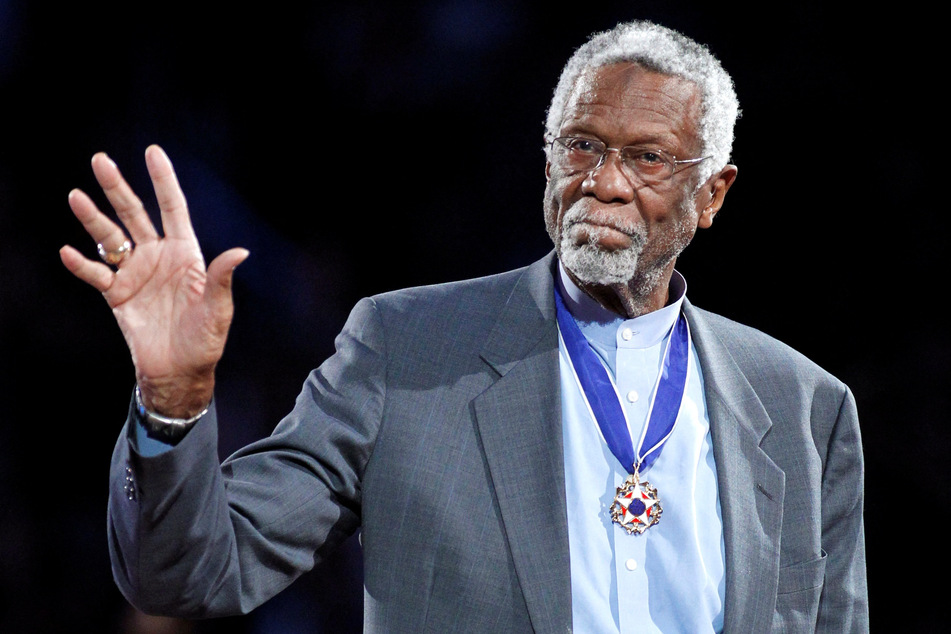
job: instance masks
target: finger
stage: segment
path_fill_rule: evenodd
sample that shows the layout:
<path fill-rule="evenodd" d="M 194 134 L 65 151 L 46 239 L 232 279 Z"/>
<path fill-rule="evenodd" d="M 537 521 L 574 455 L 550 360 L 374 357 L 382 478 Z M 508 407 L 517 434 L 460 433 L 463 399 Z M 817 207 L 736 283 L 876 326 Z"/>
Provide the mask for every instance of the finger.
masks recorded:
<path fill-rule="evenodd" d="M 81 190 L 75 189 L 68 194 L 68 201 L 73 214 L 82 224 L 84 228 L 94 241 L 102 245 L 106 251 L 113 251 L 119 248 L 126 240 L 126 235 L 120 227 L 99 210 L 93 201 Z"/>
<path fill-rule="evenodd" d="M 211 262 L 207 270 L 207 283 L 205 292 L 206 298 L 212 305 L 225 306 L 230 306 L 233 275 L 235 268 L 243 262 L 249 256 L 249 252 L 242 248 L 235 248 L 222 253 Z"/>
<path fill-rule="evenodd" d="M 181 189 L 170 160 L 163 150 L 157 144 L 147 147 L 146 154 L 146 162 L 161 212 L 164 231 L 166 236 L 174 238 L 194 239 L 195 235 L 190 219 L 185 198 Z"/>
<path fill-rule="evenodd" d="M 104 264 L 87 259 L 79 251 L 68 245 L 60 249 L 60 258 L 66 268 L 76 277 L 92 286 L 101 292 L 107 291 L 111 286 L 115 278 L 113 271 Z"/>
<path fill-rule="evenodd" d="M 93 171 L 104 193 L 133 240 L 137 243 L 158 239 L 158 234 L 149 217 L 142 203 L 122 176 L 116 164 L 103 152 L 95 154 L 92 160 Z"/>

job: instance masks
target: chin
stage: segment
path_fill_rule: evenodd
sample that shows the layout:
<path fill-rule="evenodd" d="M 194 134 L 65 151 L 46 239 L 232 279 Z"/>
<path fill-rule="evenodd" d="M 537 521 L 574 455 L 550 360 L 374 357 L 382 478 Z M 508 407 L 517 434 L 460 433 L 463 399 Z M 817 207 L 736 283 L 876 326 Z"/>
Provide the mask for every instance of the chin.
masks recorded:
<path fill-rule="evenodd" d="M 640 258 L 641 246 L 636 243 L 625 249 L 609 250 L 590 243 L 578 244 L 570 239 L 563 239 L 558 250 L 559 257 L 564 266 L 581 282 L 602 285 L 613 285 L 625 283 L 634 278 Z"/>

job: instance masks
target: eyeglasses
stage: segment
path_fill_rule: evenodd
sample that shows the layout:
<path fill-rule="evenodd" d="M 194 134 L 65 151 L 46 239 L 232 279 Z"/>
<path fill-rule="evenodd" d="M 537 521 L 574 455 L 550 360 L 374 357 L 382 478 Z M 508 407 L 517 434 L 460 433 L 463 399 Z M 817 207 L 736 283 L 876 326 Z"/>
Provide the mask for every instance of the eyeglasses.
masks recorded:
<path fill-rule="evenodd" d="M 680 160 L 664 151 L 646 146 L 633 145 L 620 148 L 609 148 L 601 140 L 579 137 L 561 137 L 553 140 L 551 146 L 551 160 L 553 164 L 571 173 L 584 172 L 591 172 L 598 169 L 604 164 L 608 152 L 618 152 L 623 170 L 628 178 L 646 184 L 655 184 L 670 180 L 679 165 L 695 165 L 709 158 L 710 156 Z"/>

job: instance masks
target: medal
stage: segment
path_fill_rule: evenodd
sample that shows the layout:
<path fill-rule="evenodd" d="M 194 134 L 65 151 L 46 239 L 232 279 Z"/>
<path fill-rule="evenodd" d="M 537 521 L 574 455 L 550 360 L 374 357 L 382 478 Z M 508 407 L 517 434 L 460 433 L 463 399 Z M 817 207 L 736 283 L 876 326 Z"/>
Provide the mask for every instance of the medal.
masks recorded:
<path fill-rule="evenodd" d="M 641 534 L 659 522 L 663 510 L 656 490 L 649 482 L 640 480 L 640 473 L 647 470 L 657 458 L 675 426 L 686 386 L 690 339 L 688 326 L 683 314 L 679 315 L 669 335 L 662 366 L 652 398 L 647 421 L 636 448 L 632 440 L 626 416 L 614 381 L 600 359 L 592 350 L 574 319 L 567 310 L 556 286 L 555 293 L 556 312 L 559 328 L 574 373 L 588 408 L 612 453 L 630 474 L 617 491 L 610 509 L 611 519 L 630 534 Z"/>
<path fill-rule="evenodd" d="M 642 534 L 649 528 L 659 522 L 662 512 L 662 507 L 655 488 L 648 481 L 640 482 L 639 471 L 636 467 L 634 473 L 628 477 L 622 486 L 617 488 L 617 493 L 610 508 L 612 520 L 626 530 L 630 534 Z"/>

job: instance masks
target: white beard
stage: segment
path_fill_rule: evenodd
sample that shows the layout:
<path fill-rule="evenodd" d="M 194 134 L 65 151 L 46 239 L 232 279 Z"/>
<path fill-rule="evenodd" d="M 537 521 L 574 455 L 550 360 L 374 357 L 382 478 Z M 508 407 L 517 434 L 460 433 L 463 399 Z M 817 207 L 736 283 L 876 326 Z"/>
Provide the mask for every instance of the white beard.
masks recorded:
<path fill-rule="evenodd" d="M 615 229 L 588 224 L 584 228 L 589 240 L 579 245 L 573 236 L 575 225 L 582 221 L 599 221 L 597 209 L 591 210 L 583 199 L 570 207 L 561 221 L 561 239 L 555 244 L 562 263 L 580 282 L 604 285 L 609 285 L 626 283 L 634 277 L 646 239 L 633 222 L 621 226 L 613 225 Z M 611 250 L 598 246 L 601 238 L 616 229 L 630 237 L 631 243 L 627 248 Z M 555 239 L 554 227 L 549 227 L 549 234 Z"/>
<path fill-rule="evenodd" d="M 588 199 L 582 199 L 571 206 L 561 220 L 560 241 L 557 237 L 557 227 L 547 226 L 549 233 L 556 245 L 556 250 L 562 263 L 580 282 L 607 286 L 629 283 L 637 277 L 644 288 L 652 288 L 660 278 L 671 260 L 676 259 L 690 241 L 691 235 L 684 224 L 680 226 L 680 234 L 671 245 L 671 251 L 668 258 L 663 258 L 656 262 L 643 262 L 642 254 L 647 240 L 644 228 L 632 220 L 618 225 L 616 216 L 610 223 L 606 217 L 599 217 L 601 212 Z M 599 246 L 601 237 L 615 230 L 620 231 L 629 237 L 631 243 L 627 248 L 610 250 Z M 584 227 L 589 239 L 579 245 L 574 238 L 574 226 L 583 221 L 604 222 L 615 229 L 588 224 Z M 686 196 L 681 202 L 681 213 L 685 219 L 690 217 L 692 197 Z M 638 271 L 638 265 L 649 268 Z"/>
<path fill-rule="evenodd" d="M 643 239 L 638 235 L 632 236 L 633 243 L 627 248 L 616 250 L 610 250 L 597 246 L 598 232 L 611 231 L 603 228 L 589 227 L 588 232 L 591 241 L 578 245 L 566 232 L 562 237 L 559 251 L 559 255 L 564 265 L 580 282 L 602 285 L 610 285 L 626 283 L 634 278 L 643 246 Z"/>

